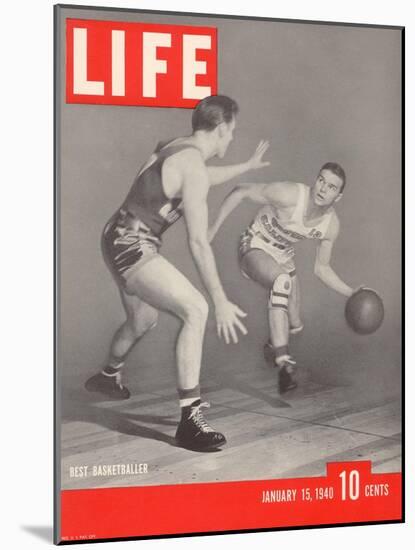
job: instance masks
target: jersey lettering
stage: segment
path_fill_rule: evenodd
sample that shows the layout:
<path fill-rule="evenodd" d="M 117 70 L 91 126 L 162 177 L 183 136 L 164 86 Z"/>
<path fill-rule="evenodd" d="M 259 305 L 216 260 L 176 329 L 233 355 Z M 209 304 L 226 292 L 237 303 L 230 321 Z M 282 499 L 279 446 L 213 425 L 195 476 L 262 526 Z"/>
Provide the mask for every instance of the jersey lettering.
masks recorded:
<path fill-rule="evenodd" d="M 170 202 L 166 203 L 159 211 L 159 214 L 167 223 L 172 224 L 180 218 L 182 214 L 181 215 L 182 205 L 182 200 L 174 209 Z"/>

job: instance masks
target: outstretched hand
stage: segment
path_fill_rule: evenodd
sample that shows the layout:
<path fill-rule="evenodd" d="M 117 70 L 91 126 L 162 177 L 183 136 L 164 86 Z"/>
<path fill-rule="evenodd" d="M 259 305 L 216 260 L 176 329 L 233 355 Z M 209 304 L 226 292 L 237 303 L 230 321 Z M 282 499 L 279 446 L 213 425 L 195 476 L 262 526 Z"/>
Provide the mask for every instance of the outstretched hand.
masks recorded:
<path fill-rule="evenodd" d="M 247 314 L 241 310 L 238 306 L 226 300 L 217 306 L 215 311 L 217 327 L 217 333 L 219 338 L 223 338 L 228 345 L 232 339 L 232 343 L 238 343 L 237 329 L 239 329 L 242 334 L 246 335 L 248 331 L 239 318 L 240 317 L 246 317 Z"/>
<path fill-rule="evenodd" d="M 259 169 L 270 165 L 270 162 L 261 160 L 263 156 L 269 148 L 269 142 L 265 140 L 261 140 L 258 145 L 254 153 L 248 162 L 250 169 Z"/>

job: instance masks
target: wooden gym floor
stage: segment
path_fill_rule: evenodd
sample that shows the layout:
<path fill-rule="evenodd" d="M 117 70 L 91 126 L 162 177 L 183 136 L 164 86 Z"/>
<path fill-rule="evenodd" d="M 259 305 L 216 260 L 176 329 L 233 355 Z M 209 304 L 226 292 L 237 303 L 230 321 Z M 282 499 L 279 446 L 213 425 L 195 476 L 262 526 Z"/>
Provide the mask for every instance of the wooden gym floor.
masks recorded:
<path fill-rule="evenodd" d="M 207 421 L 227 436 L 228 444 L 216 452 L 199 453 L 176 447 L 174 438 L 179 412 L 176 391 L 170 386 L 157 386 L 149 391 L 136 394 L 126 401 L 104 401 L 94 394 L 79 390 L 66 391 L 63 397 L 61 440 L 61 481 L 63 489 L 99 487 L 152 485 L 258 479 L 287 478 L 325 475 L 327 461 L 372 460 L 372 472 L 395 472 L 401 470 L 401 415 L 399 399 L 379 400 L 352 386 L 330 386 L 303 379 L 300 387 L 282 398 L 277 395 L 275 376 L 270 370 L 253 376 L 245 373 L 204 384 L 202 397 L 211 403 L 211 409 L 204 409 Z M 148 474 L 91 476 L 93 466 L 144 463 L 148 465 Z M 70 467 L 88 466 L 88 477 L 70 477 Z"/>

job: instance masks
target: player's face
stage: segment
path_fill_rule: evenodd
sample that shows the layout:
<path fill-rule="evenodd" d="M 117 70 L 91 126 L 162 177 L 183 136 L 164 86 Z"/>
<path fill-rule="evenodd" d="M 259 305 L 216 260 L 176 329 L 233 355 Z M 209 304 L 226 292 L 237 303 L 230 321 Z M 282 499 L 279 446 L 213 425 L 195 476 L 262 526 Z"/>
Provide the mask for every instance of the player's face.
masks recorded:
<path fill-rule="evenodd" d="M 326 169 L 321 171 L 312 190 L 312 196 L 314 203 L 318 206 L 330 206 L 341 196 L 342 179 L 329 170 Z"/>
<path fill-rule="evenodd" d="M 225 155 L 229 145 L 233 139 L 233 134 L 235 127 L 235 119 L 231 119 L 233 120 L 229 123 L 223 124 L 222 129 L 221 135 L 219 143 L 218 152 L 217 156 L 222 159 Z"/>

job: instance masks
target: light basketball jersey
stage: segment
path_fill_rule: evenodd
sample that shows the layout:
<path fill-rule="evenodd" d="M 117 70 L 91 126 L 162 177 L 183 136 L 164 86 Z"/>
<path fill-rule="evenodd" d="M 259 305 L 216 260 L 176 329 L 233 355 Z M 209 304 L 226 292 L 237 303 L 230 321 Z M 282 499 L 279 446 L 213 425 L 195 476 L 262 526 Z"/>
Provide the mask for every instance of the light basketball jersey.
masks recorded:
<path fill-rule="evenodd" d="M 250 227 L 254 233 L 258 233 L 270 241 L 270 244 L 282 252 L 287 249 L 291 248 L 295 243 L 303 239 L 324 239 L 328 230 L 329 225 L 333 215 L 332 209 L 324 215 L 313 225 L 304 225 L 304 219 L 310 194 L 310 188 L 304 184 L 298 183 L 299 195 L 297 204 L 290 219 L 285 221 L 278 218 L 277 210 L 272 205 L 268 204 L 260 209 Z"/>

